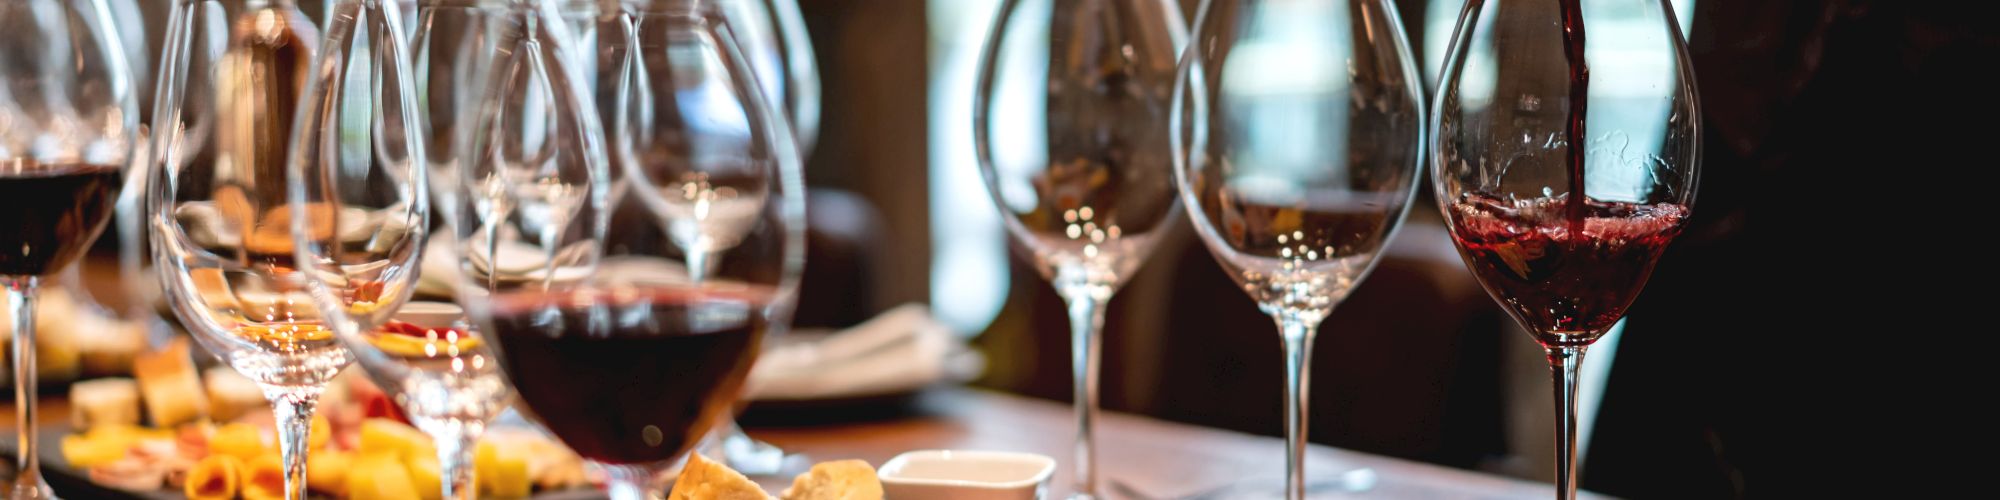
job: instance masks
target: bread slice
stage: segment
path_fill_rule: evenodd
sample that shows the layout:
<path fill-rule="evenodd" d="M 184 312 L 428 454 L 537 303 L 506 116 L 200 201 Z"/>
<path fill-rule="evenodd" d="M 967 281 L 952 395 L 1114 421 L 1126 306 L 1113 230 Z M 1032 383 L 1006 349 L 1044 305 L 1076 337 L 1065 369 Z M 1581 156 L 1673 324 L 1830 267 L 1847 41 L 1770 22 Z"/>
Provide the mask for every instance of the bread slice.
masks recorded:
<path fill-rule="evenodd" d="M 741 474 L 720 463 L 709 460 L 697 452 L 688 459 L 666 500 L 767 500 L 771 498 L 761 487 Z"/>
<path fill-rule="evenodd" d="M 806 473 L 796 477 L 791 487 L 787 488 L 780 497 L 784 500 L 883 500 L 884 491 L 875 470 L 866 462 L 859 460 L 842 460 L 816 464 Z"/>
<path fill-rule="evenodd" d="M 191 358 L 189 342 L 186 337 L 175 337 L 164 349 L 141 355 L 135 359 L 133 369 L 148 415 L 155 427 L 168 428 L 178 424 L 208 417 L 209 402 Z"/>
<path fill-rule="evenodd" d="M 137 426 L 140 422 L 140 399 L 138 385 L 130 378 L 106 378 L 75 383 L 70 390 L 72 427 L 79 432 L 86 431 L 99 426 Z"/>

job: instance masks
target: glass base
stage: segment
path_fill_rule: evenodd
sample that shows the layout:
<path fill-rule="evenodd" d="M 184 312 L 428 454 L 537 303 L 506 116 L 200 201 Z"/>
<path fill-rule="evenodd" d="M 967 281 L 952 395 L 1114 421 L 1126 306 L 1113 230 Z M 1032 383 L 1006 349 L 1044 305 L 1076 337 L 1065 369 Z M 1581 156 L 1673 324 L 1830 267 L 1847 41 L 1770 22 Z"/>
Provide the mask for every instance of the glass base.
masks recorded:
<path fill-rule="evenodd" d="M 10 494 L 9 499 L 14 500 L 47 499 L 59 499 L 47 485 L 46 482 L 39 481 L 35 483 L 40 488 L 32 487 L 26 487 L 18 482 L 9 488 Z"/>
<path fill-rule="evenodd" d="M 1122 496 L 1134 500 L 1173 499 L 1196 500 L 1241 500 L 1286 499 L 1285 481 L 1282 474 L 1274 475 L 1255 475 L 1237 482 L 1217 488 L 1185 494 L 1160 495 L 1167 492 L 1143 492 L 1136 486 L 1114 482 L 1113 489 Z M 1377 485 L 1378 479 L 1376 472 L 1366 467 L 1353 469 L 1335 470 L 1311 469 L 1307 471 L 1306 499 L 1339 499 L 1362 498 Z"/>
<path fill-rule="evenodd" d="M 711 433 L 699 449 L 704 455 L 719 459 L 732 469 L 752 478 L 776 477 L 788 480 L 798 474 L 808 471 L 812 464 L 809 458 L 800 454 L 792 454 L 774 445 L 754 439 L 743 432 L 739 426 L 732 422 Z"/>

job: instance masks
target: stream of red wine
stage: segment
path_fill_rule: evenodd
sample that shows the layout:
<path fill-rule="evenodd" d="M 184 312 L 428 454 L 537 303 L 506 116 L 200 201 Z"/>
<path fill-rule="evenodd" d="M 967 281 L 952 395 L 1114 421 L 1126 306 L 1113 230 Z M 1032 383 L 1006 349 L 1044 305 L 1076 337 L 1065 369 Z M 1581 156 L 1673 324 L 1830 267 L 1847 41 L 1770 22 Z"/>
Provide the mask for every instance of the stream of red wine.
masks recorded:
<path fill-rule="evenodd" d="M 1589 79 L 1589 70 L 1585 56 L 1585 28 L 1580 6 L 1580 0 L 1560 0 L 1560 9 L 1563 27 L 1563 46 L 1568 65 L 1569 90 L 1568 115 L 1566 131 L 1570 177 L 1569 193 L 1567 209 L 1569 228 L 1572 234 L 1581 234 L 1588 209 L 1585 180 L 1586 125 Z"/>

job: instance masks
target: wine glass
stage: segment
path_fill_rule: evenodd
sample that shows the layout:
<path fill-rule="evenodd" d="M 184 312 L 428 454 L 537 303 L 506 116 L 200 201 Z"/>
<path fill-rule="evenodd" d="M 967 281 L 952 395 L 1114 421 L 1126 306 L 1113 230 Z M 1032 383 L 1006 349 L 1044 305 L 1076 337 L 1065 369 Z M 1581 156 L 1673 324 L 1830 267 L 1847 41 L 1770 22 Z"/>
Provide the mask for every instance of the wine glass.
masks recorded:
<path fill-rule="evenodd" d="M 1032 257 L 1036 267 L 1066 301 L 1071 322 L 1074 394 L 1078 426 L 1073 498 L 1099 497 L 1093 426 L 1097 405 L 1099 345 L 1106 304 L 1119 287 L 1132 276 L 1181 209 L 1171 181 L 1167 125 L 1178 53 L 1186 40 L 1186 27 L 1174 2 L 1161 0 L 1008 0 L 1003 4 L 982 53 L 973 110 L 976 150 L 985 183 L 1013 238 Z"/>
<path fill-rule="evenodd" d="M 737 43 L 754 69 L 767 100 L 776 109 L 785 114 L 793 129 L 802 158 L 808 155 L 816 143 L 820 108 L 820 83 L 814 51 L 796 0 L 725 0 L 720 3 L 725 16 L 732 26 Z"/>
<path fill-rule="evenodd" d="M 820 84 L 814 52 L 796 0 L 726 0 L 719 2 L 725 17 L 733 28 L 734 38 L 754 70 L 767 102 L 785 115 L 792 128 L 801 159 L 808 158 L 818 137 Z M 731 418 L 716 430 L 701 451 L 719 456 L 733 469 L 753 477 L 788 475 L 787 465 L 805 463 L 802 457 L 790 456 L 780 447 L 751 438 Z M 739 411 L 748 401 L 738 403 Z"/>
<path fill-rule="evenodd" d="M 38 284 L 78 260 L 106 225 L 123 182 L 123 175 L 137 139 L 137 111 L 132 71 L 106 5 L 100 0 L 31 0 L 0 3 L 0 213 L 6 213 L 0 231 L 0 281 L 4 281 L 13 324 L 14 376 L 18 441 L 17 474 L 10 494 L 11 498 L 54 498 L 39 472 L 36 425 L 35 302 Z"/>
<path fill-rule="evenodd" d="M 146 37 L 147 25 L 138 0 L 104 0 L 110 21 L 107 29 L 114 30 L 130 68 L 130 84 L 135 91 L 138 127 L 133 137 L 133 152 L 128 158 L 121 189 L 105 237 L 117 237 L 118 257 L 116 261 L 102 263 L 86 258 L 62 274 L 58 286 L 68 290 L 80 305 L 120 320 L 140 324 L 142 331 L 156 338 L 170 334 L 170 327 L 154 313 L 152 298 L 157 297 L 155 282 L 144 268 L 146 253 L 143 237 L 145 183 L 150 162 L 146 151 L 148 131 L 144 122 L 150 95 L 150 73 L 153 62 Z M 107 272 L 116 283 L 111 289 L 124 297 L 102 297 L 87 284 L 84 275 L 101 279 Z M 119 309 L 111 305 L 120 303 L 125 306 Z M 93 267 L 107 268 L 93 271 Z"/>
<path fill-rule="evenodd" d="M 608 472 L 613 499 L 658 496 L 660 472 L 677 464 L 702 436 L 728 417 L 764 339 L 787 328 L 803 259 L 803 183 L 789 127 L 764 99 L 717 6 L 703 0 L 657 0 L 622 5 L 599 35 L 603 55 L 616 64 L 610 121 L 618 131 L 601 151 L 586 133 L 564 147 L 527 147 L 540 141 L 516 139 L 526 113 L 573 105 L 583 117 L 589 101 L 580 87 L 541 93 L 489 89 L 480 118 L 503 126 L 474 126 L 465 144 L 460 194 L 463 215 L 455 217 L 461 273 L 459 300 L 494 348 L 523 405 L 561 441 Z M 513 168 L 522 165 L 562 167 L 519 176 Z"/>
<path fill-rule="evenodd" d="M 410 51 L 400 6 L 392 2 L 343 0 L 330 8 L 325 45 L 307 87 L 287 184 L 298 273 L 324 321 L 376 384 L 393 396 L 412 422 L 435 441 L 443 498 L 474 498 L 475 492 L 471 454 L 486 422 L 505 405 L 507 391 L 480 342 L 452 313 L 438 314 L 434 304 L 424 311 L 402 311 L 416 287 L 421 254 L 426 245 L 431 204 L 427 158 L 414 82 L 418 79 L 406 56 Z M 357 123 L 372 130 L 368 142 L 345 139 Z"/>
<path fill-rule="evenodd" d="M 383 62 L 379 36 L 386 36 L 381 13 L 362 20 L 362 0 L 342 0 L 323 53 L 317 31 L 290 0 L 255 2 L 178 0 L 170 20 L 152 128 L 159 165 L 149 186 L 150 228 L 157 268 L 170 305 L 187 331 L 210 352 L 262 387 L 276 415 L 288 497 L 304 497 L 307 438 L 317 401 L 326 383 L 353 360 L 334 331 L 380 321 L 408 294 L 412 254 L 423 239 L 423 176 L 407 171 L 424 160 L 410 120 L 407 69 Z M 322 315 L 304 273 L 339 273 L 331 285 L 352 307 L 345 318 Z M 296 206 L 289 200 L 293 187 L 328 188 L 334 177 L 294 177 L 293 169 L 318 175 L 365 179 L 365 183 L 341 183 L 339 197 Z M 307 244 L 339 246 L 332 263 L 301 261 L 293 220 L 298 219 Z"/>
<path fill-rule="evenodd" d="M 1182 77 L 1174 109 L 1175 177 L 1200 238 L 1232 278 L 1277 324 L 1285 355 L 1287 462 L 1284 498 L 1304 498 L 1311 349 L 1320 322 L 1367 276 L 1400 223 L 1413 196 L 1423 142 L 1421 84 L 1392 0 L 1245 0 L 1201 3 L 1192 44 L 1181 64 Z M 1264 485 L 1244 484 L 1227 497 L 1276 496 Z"/>
<path fill-rule="evenodd" d="M 518 102 L 528 93 L 546 93 L 553 87 L 569 89 L 576 72 L 568 67 L 573 60 L 544 52 L 575 48 L 561 27 L 547 23 L 558 15 L 541 0 L 494 2 L 437 0 L 422 2 L 412 49 L 418 92 L 425 96 L 420 112 L 434 202 L 449 227 L 453 219 L 470 216 L 458 203 L 465 134 L 501 125 L 500 116 L 479 114 L 489 86 L 498 85 Z M 390 325 L 346 340 L 365 369 L 395 397 L 415 425 L 437 442 L 444 498 L 475 498 L 478 493 L 472 454 L 488 423 L 505 410 L 514 396 L 484 335 L 474 327 L 456 302 L 410 302 Z M 545 153 L 528 155 L 549 163 L 550 170 L 589 171 L 587 156 L 601 162 L 602 148 L 595 115 L 553 115 L 547 110 L 568 110 L 578 106 L 523 100 L 503 112 L 526 113 L 529 119 L 506 122 L 514 140 L 542 147 Z M 430 258 L 456 263 L 456 238 L 437 238 L 427 251 L 446 254 Z M 454 283 L 461 277 L 455 264 L 426 269 L 433 282 Z M 559 149 L 571 152 L 557 164 L 554 155 Z M 573 182 L 566 188 L 579 193 L 587 189 Z M 493 81 L 497 74 L 511 77 L 502 85 Z M 530 170 L 518 170 L 518 175 L 534 175 Z"/>
<path fill-rule="evenodd" d="M 1439 203 L 1463 259 L 1485 288 L 1546 350 L 1555 382 L 1557 413 L 1556 497 L 1574 498 L 1577 369 L 1588 346 L 1620 320 L 1645 283 L 1662 251 L 1682 229 L 1695 194 L 1700 142 L 1700 110 L 1691 66 L 1673 9 L 1663 0 L 1495 0 L 1469 2 L 1462 14 L 1443 70 L 1431 130 L 1433 144 L 1432 173 Z"/>

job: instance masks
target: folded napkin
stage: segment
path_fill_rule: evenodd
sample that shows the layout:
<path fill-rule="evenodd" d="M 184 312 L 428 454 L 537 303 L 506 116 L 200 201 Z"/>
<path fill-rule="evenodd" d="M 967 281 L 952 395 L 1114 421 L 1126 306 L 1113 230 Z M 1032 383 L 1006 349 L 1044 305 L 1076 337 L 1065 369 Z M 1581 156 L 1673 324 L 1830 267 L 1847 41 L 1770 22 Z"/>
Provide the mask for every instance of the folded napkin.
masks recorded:
<path fill-rule="evenodd" d="M 799 330 L 783 338 L 761 357 L 750 377 L 747 399 L 762 401 L 827 399 L 884 395 L 913 391 L 944 381 L 966 381 L 977 376 L 984 366 L 983 358 L 967 348 L 962 340 L 930 315 L 926 305 L 908 304 L 891 309 L 864 323 L 839 331 Z"/>

